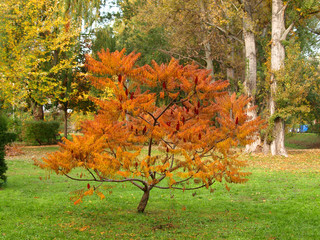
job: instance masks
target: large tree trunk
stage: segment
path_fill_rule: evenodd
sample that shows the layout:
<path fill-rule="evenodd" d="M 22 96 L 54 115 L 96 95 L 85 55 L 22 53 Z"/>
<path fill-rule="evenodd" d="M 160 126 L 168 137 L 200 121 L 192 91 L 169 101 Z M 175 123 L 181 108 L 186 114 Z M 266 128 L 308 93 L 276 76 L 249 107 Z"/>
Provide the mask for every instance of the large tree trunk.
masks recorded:
<path fill-rule="evenodd" d="M 43 106 L 39 104 L 34 101 L 32 103 L 32 111 L 34 120 L 38 121 L 43 120 L 44 120 L 44 115 Z"/>
<path fill-rule="evenodd" d="M 209 36 L 209 31 L 208 31 L 205 23 L 206 19 L 206 8 L 203 0 L 198 0 L 199 5 L 200 9 L 201 23 L 201 28 L 203 32 L 203 43 L 205 54 L 206 68 L 211 71 L 210 75 L 211 75 L 213 79 L 214 76 L 214 68 L 213 64 L 212 53 L 210 43 L 208 36 Z"/>
<path fill-rule="evenodd" d="M 245 14 L 243 18 L 243 33 L 244 37 L 246 66 L 245 77 L 245 91 L 248 96 L 252 98 L 252 99 L 248 106 L 247 114 L 252 120 L 257 118 L 257 113 L 256 109 L 251 109 L 255 104 L 257 73 L 256 47 L 254 31 L 254 24 L 252 14 L 252 10 L 249 1 L 245 0 L 244 3 Z M 257 147 L 261 144 L 261 139 L 259 135 L 256 135 L 253 140 L 255 140 L 250 144 L 246 145 L 245 152 L 253 152 L 257 151 Z"/>
<path fill-rule="evenodd" d="M 286 34 L 284 13 L 285 9 L 282 0 L 272 0 L 272 33 L 271 56 L 271 70 L 272 74 L 271 79 L 271 90 L 269 106 L 270 110 L 270 117 L 275 119 L 274 120 L 273 139 L 271 143 L 270 149 L 272 155 L 280 155 L 287 156 L 287 153 L 284 144 L 285 135 L 284 120 L 279 117 L 275 118 L 274 115 L 276 112 L 275 97 L 277 89 L 277 80 L 275 76 L 275 72 L 279 70 L 284 66 L 285 54 L 285 49 L 281 42 L 285 38 L 284 34 Z"/>
<path fill-rule="evenodd" d="M 147 205 L 149 199 L 150 189 L 146 189 L 148 190 L 144 190 L 144 193 L 139 204 L 137 209 L 139 213 L 143 213 Z"/>

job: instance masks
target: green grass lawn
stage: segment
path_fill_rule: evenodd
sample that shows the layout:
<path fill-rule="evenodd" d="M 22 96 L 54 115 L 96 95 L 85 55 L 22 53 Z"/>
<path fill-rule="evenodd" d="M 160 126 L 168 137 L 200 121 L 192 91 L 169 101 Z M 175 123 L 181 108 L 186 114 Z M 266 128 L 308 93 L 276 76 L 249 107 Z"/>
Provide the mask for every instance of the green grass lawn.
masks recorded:
<path fill-rule="evenodd" d="M 86 197 L 81 205 L 75 205 L 69 200 L 71 191 L 86 187 L 86 183 L 74 182 L 63 177 L 52 174 L 50 179 L 46 180 L 38 179 L 46 175 L 44 171 L 33 166 L 32 157 L 40 157 L 49 151 L 54 151 L 57 147 L 29 147 L 24 149 L 25 155 L 8 158 L 8 183 L 0 192 L 0 239 L 182 239 L 320 239 L 320 150 L 301 151 L 297 150 L 289 151 L 289 157 L 242 156 L 249 161 L 248 171 L 253 172 L 246 184 L 231 185 L 230 193 L 226 190 L 223 184 L 214 185 L 215 191 L 211 193 L 205 189 L 200 190 L 192 197 L 193 192 L 170 191 L 154 189 L 151 193 L 149 202 L 144 214 L 137 214 L 136 208 L 142 195 L 141 191 L 128 183 L 123 185 L 113 185 L 112 194 L 106 194 L 106 199 L 100 201 L 96 196 Z"/>
<path fill-rule="evenodd" d="M 286 136 L 286 141 L 285 143 L 286 147 L 297 149 L 309 149 L 320 148 L 320 136 L 319 134 L 311 133 L 291 133 Z"/>

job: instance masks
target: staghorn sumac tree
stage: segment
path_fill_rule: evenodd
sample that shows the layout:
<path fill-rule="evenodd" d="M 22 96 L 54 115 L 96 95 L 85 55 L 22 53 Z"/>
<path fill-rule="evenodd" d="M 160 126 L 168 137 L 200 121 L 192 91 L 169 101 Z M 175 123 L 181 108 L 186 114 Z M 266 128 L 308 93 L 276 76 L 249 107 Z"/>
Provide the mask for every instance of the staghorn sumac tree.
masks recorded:
<path fill-rule="evenodd" d="M 244 96 L 237 98 L 235 94 L 230 96 L 225 90 L 228 85 L 228 81 L 217 81 L 213 82 L 208 70 L 200 69 L 195 65 L 179 65 L 178 60 L 172 59 L 167 65 L 154 63 L 140 67 L 135 64 L 140 54 L 131 53 L 125 56 L 125 50 L 112 53 L 103 50 L 98 54 L 100 61 L 87 56 L 87 68 L 91 73 L 90 80 L 95 87 L 102 90 L 107 88 L 112 90 L 113 97 L 105 100 L 93 98 L 94 102 L 99 106 L 99 111 L 94 120 L 83 122 L 83 136 L 74 136 L 72 141 L 65 139 L 60 151 L 50 154 L 42 161 L 35 162 L 39 166 L 78 181 L 104 183 L 112 182 L 117 183 L 129 182 L 143 191 L 143 195 L 138 207 L 138 212 L 143 212 L 148 202 L 150 191 L 155 188 L 164 189 L 194 190 L 204 187 L 208 188 L 216 181 L 223 181 L 237 183 L 245 182 L 248 174 L 239 169 L 246 163 L 236 159 L 235 147 L 247 144 L 262 123 L 260 119 L 250 120 L 246 114 L 246 107 L 250 99 Z M 87 183 L 88 191 L 82 191 L 76 204 L 82 201 L 82 197 L 95 193 L 104 198 L 103 194 L 95 187 Z M 76 176 L 70 172 L 76 168 L 81 168 L 88 172 L 85 176 Z M 170 181 L 162 181 L 166 178 Z"/>

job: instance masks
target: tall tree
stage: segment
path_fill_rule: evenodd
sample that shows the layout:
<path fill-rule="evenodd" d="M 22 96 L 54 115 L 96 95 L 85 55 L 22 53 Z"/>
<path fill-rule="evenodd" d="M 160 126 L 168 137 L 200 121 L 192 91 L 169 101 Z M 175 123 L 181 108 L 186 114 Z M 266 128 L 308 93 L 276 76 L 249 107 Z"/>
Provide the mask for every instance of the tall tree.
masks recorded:
<path fill-rule="evenodd" d="M 243 15 L 243 33 L 245 53 L 245 80 L 244 84 L 246 93 L 251 99 L 249 106 L 248 104 L 248 109 L 247 114 L 253 119 L 257 118 L 257 110 L 254 108 L 255 104 L 255 99 L 257 91 L 257 54 L 256 43 L 255 30 L 256 26 L 253 17 L 253 10 L 257 7 L 256 3 L 250 0 L 243 0 L 242 2 L 244 11 Z M 246 146 L 246 152 L 256 152 L 257 148 L 261 143 L 261 139 L 258 134 L 254 142 Z"/>
<path fill-rule="evenodd" d="M 278 87 L 278 80 L 275 74 L 284 67 L 285 57 L 285 48 L 284 43 L 288 35 L 295 25 L 300 21 L 304 21 L 320 11 L 320 3 L 312 0 L 303 2 L 297 1 L 289 2 L 284 2 L 281 0 L 272 0 L 272 30 L 271 53 L 271 69 L 270 92 L 269 106 L 271 118 L 271 123 L 273 126 L 273 139 L 270 148 L 272 155 L 279 155 L 288 156 L 284 145 L 285 135 L 285 122 L 283 117 L 278 111 L 275 99 Z M 285 21 L 286 23 L 286 16 L 285 14 L 288 7 L 290 3 L 291 11 L 287 15 L 292 23 L 286 28 Z"/>
<path fill-rule="evenodd" d="M 69 47 L 73 44 L 74 37 L 79 34 L 79 29 L 70 26 L 66 20 L 59 16 L 60 12 L 56 3 L 48 0 L 34 1 L 36 0 L 29 1 L 17 0 L 15 1 L 6 1 L 2 8 L 1 23 L 7 27 L 1 28 L 2 40 L 0 44 L 2 57 L 0 61 L 0 65 L 3 81 L 2 90 L 6 96 L 7 103 L 14 104 L 17 102 L 29 100 L 33 107 L 34 119 L 43 119 L 43 110 L 42 105 L 46 104 L 49 100 L 58 96 L 61 91 L 59 83 L 55 76 L 60 71 L 71 68 L 76 64 L 74 57 L 57 62 L 55 56 L 51 53 L 56 53 L 58 48 L 61 55 L 69 51 Z M 65 29 L 65 27 L 70 28 L 68 32 L 63 30 L 57 31 L 57 29 Z"/>

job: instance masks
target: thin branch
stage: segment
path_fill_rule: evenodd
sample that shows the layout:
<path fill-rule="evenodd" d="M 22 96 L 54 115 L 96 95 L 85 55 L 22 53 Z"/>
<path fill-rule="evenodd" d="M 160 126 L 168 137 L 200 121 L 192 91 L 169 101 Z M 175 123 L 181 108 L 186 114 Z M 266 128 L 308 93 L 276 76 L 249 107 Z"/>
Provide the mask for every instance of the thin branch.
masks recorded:
<path fill-rule="evenodd" d="M 170 143 L 167 141 L 165 141 L 162 137 L 161 139 L 162 141 L 171 148 L 173 148 L 170 144 L 174 144 L 170 142 Z"/>
<path fill-rule="evenodd" d="M 172 100 L 160 114 L 155 118 L 156 120 L 156 121 L 170 108 L 175 102 L 175 100 Z"/>
<path fill-rule="evenodd" d="M 190 177 L 189 177 L 183 180 L 173 183 L 173 185 L 175 185 L 183 183 L 190 180 L 191 178 L 192 180 L 192 176 Z"/>
<path fill-rule="evenodd" d="M 265 0 L 259 0 L 261 1 L 257 2 L 253 9 L 257 9 L 257 7 Z M 254 12 L 255 12 L 255 11 L 254 10 Z"/>
<path fill-rule="evenodd" d="M 131 181 L 130 182 L 137 187 L 142 190 L 144 190 L 144 187 L 140 186 L 138 183 Z"/>
<path fill-rule="evenodd" d="M 283 9 L 278 10 L 280 11 L 276 13 L 276 15 L 281 14 L 283 14 L 291 1 L 292 0 L 288 0 L 286 4 L 281 8 Z"/>
<path fill-rule="evenodd" d="M 86 169 L 90 174 L 91 174 L 95 181 L 96 180 L 97 180 L 95 176 L 90 170 L 87 166 Z"/>
<path fill-rule="evenodd" d="M 186 191 L 192 190 L 196 190 L 207 186 L 208 185 L 204 184 L 198 187 L 190 188 L 171 187 L 167 187 L 155 186 L 154 187 L 161 189 L 171 189 L 184 190 L 182 191 L 188 190 Z M 211 182 L 213 183 L 209 183 L 208 186 L 210 186 L 215 182 Z"/>
<path fill-rule="evenodd" d="M 137 117 L 144 121 L 150 125 L 153 125 L 151 123 L 141 116 L 139 116 Z"/>
<path fill-rule="evenodd" d="M 94 179 L 83 179 L 75 178 L 67 174 L 62 171 L 64 175 L 70 179 L 78 181 L 84 181 L 99 182 L 103 183 L 104 182 L 112 182 L 116 183 L 131 182 L 138 182 L 142 183 L 145 187 L 148 187 L 148 184 L 144 181 L 140 179 L 136 179 L 128 178 L 122 180 L 106 179 L 100 179 L 102 180 Z M 139 185 L 135 185 L 140 188 L 142 187 Z"/>
<path fill-rule="evenodd" d="M 224 29 L 219 26 L 216 26 L 218 25 L 212 23 L 206 22 L 207 25 L 217 28 L 218 30 L 225 34 L 226 37 L 232 38 L 236 40 L 242 44 L 243 44 L 243 40 L 239 39 L 239 38 L 232 34 L 228 31 Z"/>
<path fill-rule="evenodd" d="M 307 31 L 308 30 L 312 33 L 318 35 L 320 35 L 320 29 L 315 30 L 317 29 L 313 29 L 309 27 L 307 27 Z"/>
<path fill-rule="evenodd" d="M 203 68 L 207 68 L 204 66 L 199 62 L 190 57 L 184 56 L 180 54 L 174 52 L 161 49 L 158 49 L 159 51 L 171 56 L 175 55 L 183 59 L 187 59 L 191 60 L 196 63 Z"/>
<path fill-rule="evenodd" d="M 295 23 L 296 22 L 292 22 L 289 27 L 285 30 L 280 39 L 280 41 L 281 41 L 285 40 L 287 36 L 292 29 Z"/>
<path fill-rule="evenodd" d="M 157 119 L 153 116 L 154 115 L 149 112 L 146 113 L 151 116 L 156 123 Z M 150 125 L 151 125 L 151 124 L 150 123 Z"/>

